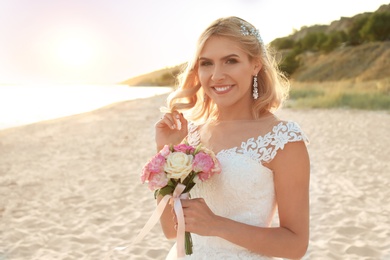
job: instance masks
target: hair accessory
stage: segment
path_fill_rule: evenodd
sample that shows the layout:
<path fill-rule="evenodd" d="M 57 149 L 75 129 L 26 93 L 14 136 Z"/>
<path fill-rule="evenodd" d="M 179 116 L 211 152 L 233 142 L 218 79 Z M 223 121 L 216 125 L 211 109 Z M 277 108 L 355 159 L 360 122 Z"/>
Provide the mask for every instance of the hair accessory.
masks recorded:
<path fill-rule="evenodd" d="M 258 92 L 258 88 L 257 75 L 255 75 L 253 79 L 253 97 L 256 101 L 257 100 L 259 96 Z"/>
<path fill-rule="evenodd" d="M 255 36 L 259 42 L 262 49 L 263 55 L 264 57 L 268 57 L 266 55 L 265 46 L 263 41 L 260 35 L 259 30 L 251 26 L 250 27 L 246 25 L 242 22 L 241 21 L 240 30 L 242 35 L 247 36 L 252 35 L 250 36 Z"/>

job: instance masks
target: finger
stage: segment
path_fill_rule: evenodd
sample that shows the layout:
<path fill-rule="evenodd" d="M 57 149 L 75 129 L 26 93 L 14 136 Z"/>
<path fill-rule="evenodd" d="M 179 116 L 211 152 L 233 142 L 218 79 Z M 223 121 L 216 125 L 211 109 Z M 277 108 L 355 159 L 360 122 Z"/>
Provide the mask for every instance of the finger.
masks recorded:
<path fill-rule="evenodd" d="M 177 111 L 173 111 L 175 112 L 163 114 L 165 115 L 158 121 L 156 125 L 159 127 L 163 127 L 163 125 L 168 125 L 169 128 L 173 130 L 174 129 L 181 130 L 183 127 L 183 123 L 185 127 L 187 123 L 187 122 L 183 115 Z"/>
<path fill-rule="evenodd" d="M 180 113 L 181 122 L 182 126 L 182 130 L 183 128 L 186 132 L 188 129 L 187 130 L 188 122 L 185 117 L 184 117 L 182 113 Z"/>
<path fill-rule="evenodd" d="M 181 121 L 181 117 L 179 113 L 175 113 L 175 122 L 178 130 L 181 130 L 182 126 Z"/>
<path fill-rule="evenodd" d="M 175 212 L 172 212 L 172 219 L 174 223 L 177 223 L 177 219 L 176 214 Z"/>
<path fill-rule="evenodd" d="M 187 202 L 190 200 L 186 199 L 181 199 L 181 202 L 182 208 L 186 208 L 189 207 L 189 203 Z"/>
<path fill-rule="evenodd" d="M 166 114 L 164 115 L 164 119 L 166 119 L 169 123 L 169 125 L 171 129 L 175 129 L 176 127 L 175 120 L 173 114 Z"/>
<path fill-rule="evenodd" d="M 166 125 L 171 129 L 175 129 L 176 127 L 175 121 L 172 115 L 173 114 L 167 113 L 160 119 L 160 121 L 158 123 L 159 126 Z"/>
<path fill-rule="evenodd" d="M 178 130 L 181 130 L 184 123 L 185 126 L 187 124 L 186 120 L 183 115 L 184 114 L 177 112 L 179 111 L 174 111 L 173 114 L 175 121 L 176 126 Z"/>
<path fill-rule="evenodd" d="M 181 120 L 181 116 L 179 112 L 177 111 L 175 111 L 169 114 L 166 114 L 168 118 L 169 118 L 171 123 L 172 123 L 174 127 L 173 128 L 171 127 L 173 129 L 181 130 L 182 126 Z"/>
<path fill-rule="evenodd" d="M 199 203 L 201 204 L 205 204 L 205 200 L 202 198 L 194 198 L 192 199 L 181 199 L 181 203 L 183 208 L 188 207 L 192 206 L 190 205 L 195 205 Z"/>

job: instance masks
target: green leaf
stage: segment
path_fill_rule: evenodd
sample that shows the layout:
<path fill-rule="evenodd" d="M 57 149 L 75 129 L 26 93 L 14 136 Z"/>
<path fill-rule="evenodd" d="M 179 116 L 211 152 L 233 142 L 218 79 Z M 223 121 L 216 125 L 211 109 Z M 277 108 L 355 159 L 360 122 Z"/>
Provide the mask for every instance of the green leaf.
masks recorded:
<path fill-rule="evenodd" d="M 172 194 L 174 190 L 174 187 L 170 186 L 169 187 L 168 185 L 158 190 L 158 194 L 162 195 L 163 196 L 170 194 Z"/>
<path fill-rule="evenodd" d="M 194 152 L 194 156 L 195 155 L 200 152 L 202 146 L 200 143 L 196 148 Z"/>

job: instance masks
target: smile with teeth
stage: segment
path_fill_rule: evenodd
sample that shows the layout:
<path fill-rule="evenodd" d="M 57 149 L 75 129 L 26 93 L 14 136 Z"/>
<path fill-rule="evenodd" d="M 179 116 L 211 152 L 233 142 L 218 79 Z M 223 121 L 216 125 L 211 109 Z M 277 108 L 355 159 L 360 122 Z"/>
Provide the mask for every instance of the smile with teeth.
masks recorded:
<path fill-rule="evenodd" d="M 214 87 L 215 91 L 221 93 L 221 92 L 225 92 L 232 88 L 234 86 L 232 85 L 228 85 L 226 86 Z"/>

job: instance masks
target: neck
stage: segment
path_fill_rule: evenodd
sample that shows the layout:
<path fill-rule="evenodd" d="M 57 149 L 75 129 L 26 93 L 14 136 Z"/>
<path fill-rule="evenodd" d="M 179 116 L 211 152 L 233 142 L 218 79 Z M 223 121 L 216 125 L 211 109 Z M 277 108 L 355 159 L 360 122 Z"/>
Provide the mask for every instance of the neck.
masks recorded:
<path fill-rule="evenodd" d="M 239 109 L 241 110 L 235 109 L 219 109 L 218 121 L 226 121 L 245 120 L 250 120 L 254 119 L 253 115 L 252 114 L 251 109 Z"/>
<path fill-rule="evenodd" d="M 261 114 L 258 118 L 254 118 L 254 117 L 251 112 L 252 111 L 247 112 L 241 111 L 231 111 L 230 113 L 224 112 L 226 113 L 220 113 L 216 121 L 222 122 L 227 121 L 247 121 L 260 119 L 265 118 L 269 116 L 273 116 L 273 113 L 267 111 Z"/>
<path fill-rule="evenodd" d="M 238 102 L 238 104 L 227 106 L 218 106 L 218 121 L 225 121 L 244 120 L 250 120 L 255 118 L 252 114 L 252 107 L 251 100 L 248 100 L 248 102 Z"/>

